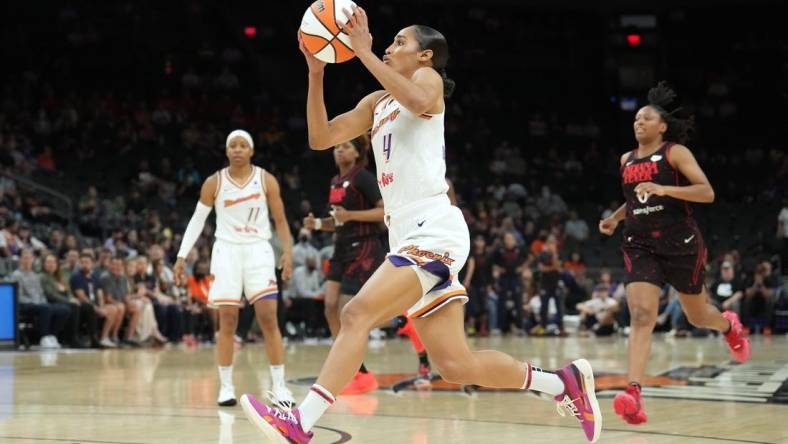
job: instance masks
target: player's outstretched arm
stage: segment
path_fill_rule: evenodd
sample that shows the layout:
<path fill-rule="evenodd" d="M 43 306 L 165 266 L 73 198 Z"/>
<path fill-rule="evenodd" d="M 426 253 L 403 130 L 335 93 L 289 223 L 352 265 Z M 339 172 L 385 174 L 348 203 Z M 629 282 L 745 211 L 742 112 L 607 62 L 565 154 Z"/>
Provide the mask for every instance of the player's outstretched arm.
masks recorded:
<path fill-rule="evenodd" d="M 185 265 L 185 259 L 189 252 L 193 247 L 203 230 L 205 221 L 209 215 L 214 204 L 218 184 L 217 173 L 207 178 L 202 185 L 200 193 L 200 197 L 192 217 L 189 222 L 183 236 L 178 254 L 176 262 L 173 268 L 173 272 L 177 285 L 181 285 L 180 281 Z"/>
<path fill-rule="evenodd" d="M 292 235 L 286 217 L 283 202 L 281 198 L 279 183 L 274 176 L 267 172 L 265 172 L 265 179 L 266 196 L 270 212 L 275 224 L 276 231 L 281 243 L 283 252 L 279 265 L 282 271 L 282 280 L 288 280 L 292 274 Z"/>

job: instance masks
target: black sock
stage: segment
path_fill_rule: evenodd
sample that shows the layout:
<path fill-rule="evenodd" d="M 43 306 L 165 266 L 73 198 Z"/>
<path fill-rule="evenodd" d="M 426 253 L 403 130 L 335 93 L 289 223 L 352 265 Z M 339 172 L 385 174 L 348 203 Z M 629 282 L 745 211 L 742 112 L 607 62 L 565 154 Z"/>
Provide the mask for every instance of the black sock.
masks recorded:
<path fill-rule="evenodd" d="M 423 353 L 419 353 L 418 356 L 420 364 L 422 364 L 428 367 L 430 366 L 430 365 L 427 353 L 425 352 L 421 352 Z"/>
<path fill-rule="evenodd" d="M 367 368 L 366 368 L 364 363 L 362 363 L 359 370 L 360 373 L 364 373 L 365 374 L 369 372 Z"/>

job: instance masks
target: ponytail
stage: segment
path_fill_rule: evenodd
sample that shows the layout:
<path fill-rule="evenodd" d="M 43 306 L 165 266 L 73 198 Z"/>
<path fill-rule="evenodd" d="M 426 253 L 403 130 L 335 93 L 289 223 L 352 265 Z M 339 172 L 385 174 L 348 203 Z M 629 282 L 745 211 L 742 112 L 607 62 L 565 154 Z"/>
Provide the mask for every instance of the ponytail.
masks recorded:
<path fill-rule="evenodd" d="M 450 98 L 452 95 L 456 86 L 455 81 L 449 78 L 445 68 L 441 68 L 439 72 L 443 81 L 444 94 L 444 98 Z"/>
<path fill-rule="evenodd" d="M 449 58 L 448 44 L 445 37 L 438 31 L 433 28 L 422 25 L 413 25 L 415 38 L 419 45 L 421 50 L 431 50 L 433 54 L 431 62 L 433 67 L 441 76 L 443 80 L 444 92 L 444 97 L 449 98 L 452 94 L 456 85 L 454 81 L 447 76 L 446 68 Z"/>

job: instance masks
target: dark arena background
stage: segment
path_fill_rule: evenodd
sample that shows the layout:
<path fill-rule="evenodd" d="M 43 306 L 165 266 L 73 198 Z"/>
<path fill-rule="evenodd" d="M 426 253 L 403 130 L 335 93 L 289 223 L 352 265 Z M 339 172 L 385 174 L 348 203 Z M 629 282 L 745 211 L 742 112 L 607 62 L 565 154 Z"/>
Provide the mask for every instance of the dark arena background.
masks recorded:
<path fill-rule="evenodd" d="M 451 55 L 447 70 L 457 89 L 446 103 L 445 130 L 447 172 L 485 269 L 473 279 L 472 304 L 467 305 L 466 332 L 472 349 L 494 348 L 547 369 L 560 368 L 580 355 L 592 362 L 604 422 L 600 443 L 788 443 L 788 61 L 788 9 L 783 1 L 739 1 L 583 2 L 575 0 L 365 0 L 375 53 L 381 56 L 399 31 L 412 24 L 432 25 L 447 37 Z M 76 1 L 4 2 L 0 7 L 0 402 L 0 443 L 239 444 L 266 442 L 238 407 L 216 407 L 216 312 L 205 305 L 215 222 L 212 214 L 186 262 L 188 285 L 177 285 L 171 270 L 204 179 L 227 165 L 224 140 L 232 129 L 245 129 L 254 137 L 254 162 L 278 178 L 301 275 L 317 275 L 315 289 L 279 280 L 279 322 L 284 338 L 288 385 L 299 402 L 316 378 L 332 342 L 324 316 L 323 283 L 333 248 L 331 233 L 301 229 L 307 214 L 329 217 L 329 183 L 337 171 L 331 152 L 309 150 L 306 117 L 307 67 L 295 36 L 309 1 L 220 2 L 208 0 L 148 2 Z M 663 79 L 676 91 L 683 113 L 694 115 L 695 129 L 687 144 L 715 189 L 714 203 L 692 205 L 708 250 L 704 274 L 711 303 L 738 314 L 752 343 L 752 359 L 741 366 L 731 359 L 719 333 L 693 327 L 681 310 L 675 288 L 663 287 L 651 353 L 642 391 L 649 416 L 647 424 L 630 426 L 613 412 L 613 397 L 627 386 L 627 347 L 630 330 L 621 229 L 608 238 L 597 226 L 623 203 L 620 156 L 638 147 L 632 124 L 650 89 Z M 574 418 L 557 416 L 552 398 L 516 391 L 447 384 L 436 373 L 418 379 L 419 360 L 394 323 L 372 331 L 366 362 L 381 387 L 364 395 L 340 396 L 315 428 L 313 443 L 586 443 Z M 241 310 L 235 338 L 234 379 L 237 392 L 261 395 L 271 386 L 264 339 L 248 304 Z M 325 97 L 329 118 L 350 109 L 380 85 L 357 59 L 325 68 Z M 87 255 L 100 288 L 123 277 L 118 328 L 103 337 L 105 319 L 76 322 L 85 309 L 75 296 Z M 552 298 L 545 298 L 544 246 L 557 245 L 560 276 Z M 597 299 L 615 301 L 594 314 Z M 276 236 L 271 239 L 278 258 L 282 249 Z M 540 309 L 543 299 L 549 306 L 545 320 Z"/>

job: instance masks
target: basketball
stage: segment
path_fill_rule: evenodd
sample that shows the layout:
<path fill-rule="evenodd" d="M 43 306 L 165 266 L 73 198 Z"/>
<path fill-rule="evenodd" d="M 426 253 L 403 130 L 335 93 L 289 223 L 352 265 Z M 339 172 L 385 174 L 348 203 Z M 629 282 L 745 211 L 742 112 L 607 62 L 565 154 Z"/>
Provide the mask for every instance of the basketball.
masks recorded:
<path fill-rule="evenodd" d="M 340 30 L 337 21 L 344 23 L 348 21 L 342 9 L 350 10 L 356 4 L 350 0 L 316 0 L 307 10 L 303 16 L 299 31 L 306 49 L 318 59 L 328 63 L 341 63 L 352 59 L 354 55 L 349 36 Z"/>

